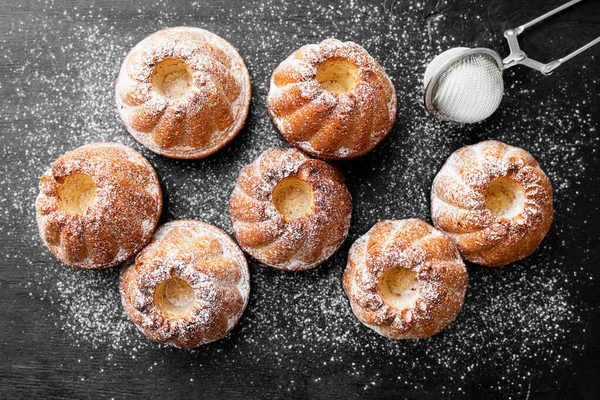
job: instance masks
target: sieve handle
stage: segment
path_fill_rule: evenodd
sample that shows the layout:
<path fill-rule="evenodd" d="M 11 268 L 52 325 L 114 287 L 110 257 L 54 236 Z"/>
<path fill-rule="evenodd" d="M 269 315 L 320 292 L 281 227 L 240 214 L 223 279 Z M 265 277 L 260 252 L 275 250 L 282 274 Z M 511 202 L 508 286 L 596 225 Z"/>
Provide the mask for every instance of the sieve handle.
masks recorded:
<path fill-rule="evenodd" d="M 552 62 L 546 65 L 548 65 L 554 63 L 559 63 L 555 67 L 551 69 L 551 71 L 553 70 L 561 64 L 567 61 L 581 53 L 586 50 L 599 43 L 600 43 L 600 35 L 599 37 L 595 39 L 564 57 Z"/>
<path fill-rule="evenodd" d="M 584 0 L 572 0 L 546 13 L 541 16 L 536 18 L 533 20 L 514 29 L 517 33 L 515 34 L 517 35 L 521 34 L 524 30 L 550 17 Z"/>
<path fill-rule="evenodd" d="M 528 28 L 584 0 L 572 0 L 538 17 L 531 21 L 516 28 L 507 30 L 503 33 L 509 45 L 510 53 L 503 61 L 504 69 L 519 65 L 523 65 L 539 71 L 545 74 L 549 74 L 565 62 L 583 52 L 596 44 L 600 43 L 600 37 L 595 39 L 564 57 L 545 64 L 530 58 L 521 49 L 517 37 Z"/>

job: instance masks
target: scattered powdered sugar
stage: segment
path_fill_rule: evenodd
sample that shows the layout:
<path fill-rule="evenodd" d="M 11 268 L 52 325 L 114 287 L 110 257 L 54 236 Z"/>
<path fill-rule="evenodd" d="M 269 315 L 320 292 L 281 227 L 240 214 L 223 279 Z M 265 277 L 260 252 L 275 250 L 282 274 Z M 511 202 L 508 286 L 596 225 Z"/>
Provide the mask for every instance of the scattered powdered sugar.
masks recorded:
<path fill-rule="evenodd" d="M 53 319 L 55 324 L 65 331 L 71 333 L 71 339 L 76 346 L 87 347 L 108 346 L 107 358 L 112 358 L 112 351 L 128 347 L 133 355 L 140 349 L 146 348 L 148 343 L 137 340 L 138 336 L 135 326 L 128 320 L 122 307 L 118 287 L 119 268 L 108 271 L 103 271 L 99 274 L 94 271 L 72 270 L 63 266 L 59 268 L 40 274 L 38 284 L 48 289 L 42 296 L 50 300 L 59 307 L 48 317 Z"/>
<path fill-rule="evenodd" d="M 309 384 L 317 388 L 338 376 L 367 392 L 384 384 L 406 389 L 410 394 L 424 389 L 452 393 L 478 389 L 481 376 L 494 386 L 482 388 L 523 398 L 533 380 L 541 378 L 535 366 L 543 363 L 552 373 L 550 380 L 558 378 L 581 352 L 588 306 L 577 301 L 577 291 L 591 284 L 587 265 L 571 263 L 563 249 L 573 245 L 573 231 L 584 228 L 590 221 L 576 209 L 586 183 L 584 156 L 596 153 L 598 115 L 593 110 L 598 79 L 590 74 L 595 58 L 580 58 L 581 64 L 566 64 L 550 78 L 518 67 L 505 72 L 505 95 L 498 111 L 482 124 L 464 126 L 433 120 L 422 107 L 422 75 L 429 60 L 447 48 L 460 45 L 483 46 L 505 51 L 499 22 L 490 33 L 486 5 L 474 2 L 468 13 L 452 10 L 447 0 L 439 2 L 436 12 L 423 2 L 385 1 L 377 6 L 354 1 L 336 5 L 269 0 L 228 7 L 190 2 L 176 11 L 161 2 L 147 4 L 124 21 L 112 18 L 116 11 L 89 4 L 62 8 L 51 2 L 10 22 L 13 35 L 22 35 L 32 46 L 25 49 L 3 38 L 3 62 L 13 65 L 9 86 L 3 76 L 0 88 L 12 101 L 3 105 L 2 124 L 9 138 L 19 138 L 19 147 L 3 141 L 1 150 L 0 185 L 6 195 L 0 197 L 4 217 L 0 231 L 16 243 L 4 253 L 23 277 L 16 284 L 30 293 L 32 305 L 42 307 L 47 324 L 54 325 L 78 347 L 98 349 L 106 357 L 98 361 L 98 370 L 126 368 L 115 359 L 135 358 L 143 374 L 160 369 L 160 365 L 140 350 L 161 347 L 145 339 L 126 318 L 118 297 L 118 268 L 104 271 L 75 271 L 59 264 L 42 246 L 36 229 L 34 205 L 39 177 L 57 157 L 74 148 L 93 141 L 116 141 L 137 148 L 155 167 L 162 184 L 165 205 L 161 222 L 188 217 L 213 224 L 231 233 L 227 205 L 238 171 L 270 146 L 287 146 L 270 120 L 265 105 L 271 71 L 298 47 L 330 37 L 358 42 L 381 64 L 393 81 L 398 97 L 398 119 L 390 135 L 374 151 L 359 159 L 341 162 L 353 200 L 353 219 L 348 241 L 329 261 L 313 270 L 297 273 L 274 271 L 250 260 L 252 284 L 249 305 L 239 324 L 226 339 L 190 352 L 190 372 L 214 360 L 229 369 L 236 365 L 267 365 L 283 377 L 272 383 L 292 392 Z M 507 268 L 491 269 L 469 265 L 470 280 L 462 313 L 441 334 L 427 340 L 394 342 L 378 336 L 355 319 L 340 284 L 349 246 L 379 220 L 415 217 L 429 221 L 429 196 L 432 180 L 447 157 L 459 147 L 486 139 L 496 139 L 529 150 L 550 178 L 554 188 L 555 223 L 536 254 Z M 114 98 L 114 83 L 122 61 L 133 45 L 155 30 L 174 25 L 195 25 L 223 36 L 237 48 L 247 65 L 253 81 L 253 98 L 247 126 L 225 149 L 203 161 L 181 161 L 162 158 L 144 149 L 127 134 L 119 118 Z M 212 15 L 229 15 L 230 25 L 223 26 Z M 22 50 L 27 53 L 24 62 L 12 64 Z M 573 96 L 575 84 L 587 95 Z M 583 250 L 582 260 L 591 258 L 588 250 Z M 460 38 L 444 33 L 462 31 Z M 165 350 L 164 358 L 174 356 Z"/>

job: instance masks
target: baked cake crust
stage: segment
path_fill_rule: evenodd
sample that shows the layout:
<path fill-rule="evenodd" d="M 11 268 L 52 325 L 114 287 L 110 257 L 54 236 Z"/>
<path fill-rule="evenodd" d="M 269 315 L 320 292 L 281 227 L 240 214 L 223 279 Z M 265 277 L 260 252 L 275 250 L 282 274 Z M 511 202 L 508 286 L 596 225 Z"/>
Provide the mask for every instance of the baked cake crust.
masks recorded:
<path fill-rule="evenodd" d="M 385 138 L 392 128 L 396 117 L 396 94 L 393 84 L 379 63 L 370 56 L 364 48 L 353 42 L 343 42 L 333 39 L 328 39 L 318 44 L 311 44 L 301 47 L 280 64 L 272 74 L 267 102 L 269 113 L 276 126 L 289 143 L 314 157 L 326 159 L 337 159 L 357 157 L 370 151 Z M 326 89 L 318 80 L 319 66 L 330 60 L 343 63 L 351 70 L 346 74 L 336 76 L 340 79 L 355 79 L 354 86 L 344 93 L 336 93 Z M 348 74 L 357 76 L 348 78 Z"/>
<path fill-rule="evenodd" d="M 345 185 L 343 175 L 338 169 L 323 161 L 312 159 L 295 149 L 275 148 L 267 149 L 256 161 L 240 170 L 229 204 L 229 211 L 235 236 L 242 249 L 262 263 L 271 267 L 284 270 L 305 270 L 319 265 L 336 252 L 346 238 L 350 224 L 352 207 L 352 199 Z M 307 214 L 296 218 L 288 219 L 277 209 L 273 202 L 273 193 L 280 182 L 291 178 L 300 180 L 308 184 L 312 192 L 312 202 Z"/>
<path fill-rule="evenodd" d="M 146 159 L 134 150 L 124 145 L 116 143 L 92 143 L 73 150 L 58 158 L 42 176 L 39 184 L 40 192 L 36 200 L 36 217 L 41 238 L 51 253 L 63 263 L 77 269 L 99 269 L 108 268 L 121 263 L 135 254 L 149 241 L 159 220 L 162 208 L 162 195 L 160 185 L 154 169 Z M 82 213 L 66 211 L 61 206 L 61 188 L 68 181 L 69 177 L 87 175 L 95 186 L 95 197 L 92 204 Z"/>
<path fill-rule="evenodd" d="M 464 258 L 474 263 L 491 267 L 502 266 L 522 259 L 532 254 L 540 244 L 550 228 L 553 218 L 553 200 L 551 183 L 533 156 L 521 148 L 510 146 L 498 141 L 484 141 L 477 144 L 463 147 L 452 154 L 434 179 L 431 194 L 431 207 L 432 219 L 436 227 L 444 231 L 455 240 Z M 486 203 L 486 196 L 492 183 L 500 178 L 516 183 L 518 192 L 515 215 L 505 216 L 495 215 Z"/>
<path fill-rule="evenodd" d="M 247 305 L 250 292 L 250 280 L 248 266 L 243 253 L 231 238 L 219 228 L 202 222 L 190 220 L 178 220 L 162 225 L 155 233 L 150 244 L 141 251 L 133 263 L 122 270 L 120 278 L 120 292 L 123 305 L 130 318 L 147 337 L 157 342 L 170 344 L 182 348 L 191 348 L 220 339 L 227 335 L 239 320 Z M 157 299 L 157 291 L 162 283 L 174 278 L 183 281 L 192 291 L 189 308 L 185 315 L 176 317 L 164 311 Z"/>
<path fill-rule="evenodd" d="M 245 123 L 251 99 L 251 85 L 249 73 L 240 55 L 232 45 L 220 37 L 206 30 L 190 27 L 174 27 L 158 31 L 141 41 L 129 52 L 122 65 L 115 87 L 117 106 L 125 127 L 135 139 L 154 152 L 167 157 L 189 159 L 203 158 L 219 150 L 235 137 Z M 160 87 L 168 78 L 156 78 L 157 74 L 168 69 L 175 72 L 172 78 L 180 78 L 180 88 L 174 87 L 177 96 L 166 96 Z M 171 79 L 174 86 L 178 79 Z"/>
<path fill-rule="evenodd" d="M 380 221 L 354 243 L 350 249 L 347 266 L 343 275 L 343 287 L 349 299 L 353 312 L 362 323 L 384 336 L 393 339 L 408 339 L 427 338 L 437 333 L 454 320 L 462 308 L 468 281 L 467 271 L 456 246 L 449 237 L 421 220 L 414 219 Z M 418 290 L 412 294 L 413 300 L 400 307 L 395 306 L 385 300 L 381 288 L 382 278 L 387 271 L 399 267 L 413 272 L 418 284 Z"/>

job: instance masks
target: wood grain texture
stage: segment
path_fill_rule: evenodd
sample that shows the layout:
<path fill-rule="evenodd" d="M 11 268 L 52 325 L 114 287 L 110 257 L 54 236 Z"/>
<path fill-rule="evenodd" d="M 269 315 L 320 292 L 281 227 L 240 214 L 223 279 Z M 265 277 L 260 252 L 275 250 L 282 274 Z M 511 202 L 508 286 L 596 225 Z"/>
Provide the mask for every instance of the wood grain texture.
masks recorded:
<path fill-rule="evenodd" d="M 445 45 L 486 46 L 507 54 L 501 31 L 529 20 L 562 1 L 470 0 L 401 0 L 341 2 L 326 0 L 314 14 L 314 2 L 242 1 L 170 1 L 142 2 L 123 0 L 38 2 L 32 1 L 0 1 L 0 244 L 3 250 L 0 260 L 0 398 L 165 398 L 189 396 L 204 398 L 457 398 L 506 397 L 535 399 L 600 398 L 600 314 L 599 301 L 600 179 L 598 154 L 600 115 L 600 45 L 561 67 L 547 78 L 521 67 L 506 72 L 507 88 L 500 112 L 482 124 L 469 127 L 415 124 L 426 119 L 419 97 L 406 92 L 420 90 L 419 81 L 427 60 L 402 60 L 435 53 L 442 37 Z M 61 296 L 62 267 L 43 247 L 37 235 L 33 207 L 39 176 L 62 153 L 92 140 L 117 140 L 140 150 L 156 168 L 166 197 L 161 223 L 180 218 L 199 218 L 231 232 L 225 206 L 238 170 L 271 145 L 288 146 L 269 119 L 265 104 L 271 70 L 297 47 L 333 36 L 362 43 L 387 71 L 398 88 L 398 121 L 388 139 L 365 157 L 337 164 L 344 170 L 355 205 L 350 236 L 340 251 L 319 269 L 292 276 L 266 268 L 251 260 L 252 292 L 247 312 L 227 339 L 191 352 L 145 344 L 145 339 L 131 331 L 138 350 L 111 347 L 105 340 L 95 344 L 67 325 L 70 301 Z M 356 323 L 339 285 L 321 286 L 323 282 L 337 282 L 342 274 L 350 244 L 380 219 L 414 217 L 430 220 L 427 201 L 432 179 L 448 155 L 457 148 L 488 138 L 504 140 L 532 151 L 555 182 L 555 223 L 539 251 L 518 265 L 495 271 L 469 265 L 470 281 L 465 310 L 447 332 L 427 342 L 394 344 L 393 352 L 381 351 L 393 346 Z M 96 79 L 109 82 L 129 48 L 147 35 L 165 26 L 194 25 L 221 35 L 234 44 L 248 64 L 253 83 L 253 100 L 247 125 L 231 144 L 206 160 L 190 162 L 164 159 L 140 147 L 125 131 L 112 104 L 112 87 L 88 86 L 97 91 L 86 94 L 76 82 L 91 75 L 79 67 L 92 65 L 81 54 L 100 54 L 109 37 L 115 43 L 97 63 L 109 63 Z M 494 309 L 485 296 L 496 293 L 498 298 L 523 296 L 523 310 L 531 300 L 543 308 L 545 287 L 536 285 L 535 273 L 552 279 L 578 318 L 560 320 L 561 336 L 543 335 L 543 342 L 531 345 L 541 353 L 520 357 L 518 342 L 535 342 L 535 337 L 520 334 L 531 321 L 511 322 L 515 337 L 498 338 L 502 330 L 479 318 L 479 311 Z M 600 35 L 600 2 L 589 0 L 523 35 L 523 48 L 534 58 L 544 61 L 563 54 Z M 356 339 L 339 341 L 302 338 L 314 324 L 328 324 L 333 317 L 319 311 L 328 306 L 310 302 L 323 291 L 343 309 L 343 330 Z M 415 17 L 405 24 L 419 25 L 425 41 L 420 48 L 411 38 L 395 43 L 385 40 L 393 21 L 401 31 L 403 14 Z M 478 333 L 464 345 L 488 343 L 438 358 L 436 352 L 472 325 Z M 514 355 L 504 361 L 515 368 L 509 375 L 494 355 L 503 339 Z M 89 117 L 76 105 L 98 101 L 102 112 Z M 118 270 L 99 272 L 100 282 L 116 282 Z M 381 14 L 380 25 L 367 18 L 376 9 Z M 507 283 L 506 293 L 493 281 L 497 280 Z M 435 149 L 423 149 L 421 143 L 436 145 Z M 288 311 L 303 310 L 302 319 Z M 476 370 L 466 368 L 478 359 Z M 114 284 L 107 291 L 116 298 Z M 409 42 L 414 51 L 403 53 Z M 420 361 L 411 366 L 410 357 Z"/>

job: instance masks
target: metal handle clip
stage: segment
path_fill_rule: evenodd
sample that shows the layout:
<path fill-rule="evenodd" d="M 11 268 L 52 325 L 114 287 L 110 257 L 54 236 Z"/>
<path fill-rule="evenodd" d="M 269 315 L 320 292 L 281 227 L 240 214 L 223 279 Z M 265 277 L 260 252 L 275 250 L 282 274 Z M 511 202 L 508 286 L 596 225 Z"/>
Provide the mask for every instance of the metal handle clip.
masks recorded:
<path fill-rule="evenodd" d="M 563 57 L 545 64 L 529 58 L 525 52 L 521 50 L 517 37 L 528 28 L 571 6 L 584 0 L 573 0 L 554 9 L 531 21 L 516 28 L 507 30 L 503 33 L 509 45 L 510 53 L 503 61 L 504 69 L 512 67 L 516 65 L 523 65 L 539 71 L 546 75 L 551 74 L 554 70 L 567 61 L 600 42 L 600 36 L 592 41 L 569 54 Z"/>

